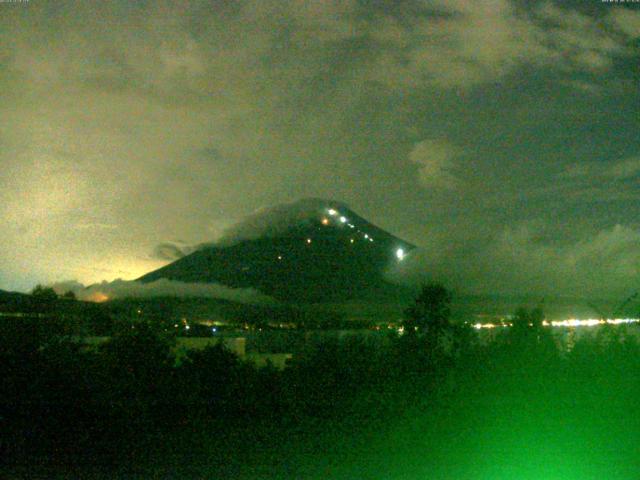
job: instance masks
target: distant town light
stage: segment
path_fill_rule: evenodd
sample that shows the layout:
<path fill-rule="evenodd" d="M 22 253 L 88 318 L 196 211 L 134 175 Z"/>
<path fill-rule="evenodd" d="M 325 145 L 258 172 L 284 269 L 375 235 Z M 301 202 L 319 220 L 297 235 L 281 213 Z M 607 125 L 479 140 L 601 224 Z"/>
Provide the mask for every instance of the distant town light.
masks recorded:
<path fill-rule="evenodd" d="M 348 226 L 353 229 L 354 228 L 356 227 L 352 224 L 350 223 L 349 222 Z"/>
<path fill-rule="evenodd" d="M 106 301 L 110 299 L 109 298 L 108 296 L 102 292 L 96 292 L 87 300 L 92 301 L 97 303 L 101 303 Z"/>
<path fill-rule="evenodd" d="M 338 213 L 336 210 L 332 209 L 328 209 L 328 211 L 329 215 L 334 216 Z"/>
<path fill-rule="evenodd" d="M 278 255 L 278 258 L 277 256 L 278 260 L 282 260 L 283 259 L 282 255 Z"/>
<path fill-rule="evenodd" d="M 553 321 L 543 320 L 542 325 L 545 327 L 563 327 L 567 328 L 584 327 L 590 327 L 599 326 L 607 324 L 612 325 L 639 323 L 640 319 L 634 318 L 601 319 L 581 319 L 569 318 L 569 319 Z M 492 323 L 476 323 L 472 325 L 476 329 L 490 329 L 498 327 L 512 327 L 513 323 L 500 323 L 496 324 Z"/>
<path fill-rule="evenodd" d="M 354 239 L 352 237 L 350 240 L 350 243 L 354 243 Z"/>
<path fill-rule="evenodd" d="M 364 238 L 367 239 L 369 238 L 368 234 L 364 234 Z"/>
<path fill-rule="evenodd" d="M 311 238 L 307 238 L 306 241 L 307 244 L 311 244 L 312 243 L 312 239 Z"/>
<path fill-rule="evenodd" d="M 340 221 L 341 223 L 345 223 L 347 222 L 347 218 L 343 216 L 340 217 Z"/>
<path fill-rule="evenodd" d="M 402 248 L 398 248 L 396 251 L 396 256 L 399 261 L 401 261 L 404 259 L 405 253 L 403 249 Z"/>
<path fill-rule="evenodd" d="M 329 219 L 325 217 L 323 217 L 321 223 L 324 225 L 328 225 L 329 223 Z"/>

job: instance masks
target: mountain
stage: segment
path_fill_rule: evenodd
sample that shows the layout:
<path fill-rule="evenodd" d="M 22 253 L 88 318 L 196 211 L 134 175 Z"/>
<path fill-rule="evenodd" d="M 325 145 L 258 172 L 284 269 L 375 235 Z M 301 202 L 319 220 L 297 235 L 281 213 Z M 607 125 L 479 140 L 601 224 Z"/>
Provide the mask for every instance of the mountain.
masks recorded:
<path fill-rule="evenodd" d="M 16 311 L 22 309 L 26 306 L 30 307 L 34 303 L 31 295 L 16 292 L 12 292 L 0 290 L 0 313 L 5 312 Z"/>
<path fill-rule="evenodd" d="M 216 243 L 201 246 L 198 250 L 137 279 L 142 282 L 150 282 L 164 278 L 183 282 L 216 283 L 238 288 L 253 288 L 281 300 L 290 301 L 311 301 L 344 300 L 358 298 L 380 298 L 386 295 L 398 296 L 400 288 L 387 282 L 383 273 L 391 263 L 401 261 L 415 246 L 370 223 L 342 203 L 324 199 L 305 199 L 290 204 L 280 205 L 258 212 L 232 228 Z"/>

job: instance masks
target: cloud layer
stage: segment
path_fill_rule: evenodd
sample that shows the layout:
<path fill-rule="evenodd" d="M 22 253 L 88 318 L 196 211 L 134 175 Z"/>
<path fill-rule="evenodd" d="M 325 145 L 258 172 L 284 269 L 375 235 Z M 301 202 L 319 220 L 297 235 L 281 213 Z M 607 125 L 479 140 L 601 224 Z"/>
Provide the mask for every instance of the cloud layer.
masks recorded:
<path fill-rule="evenodd" d="M 220 299 L 249 304 L 272 302 L 273 299 L 253 289 L 232 288 L 217 284 L 188 283 L 163 279 L 148 283 L 132 281 L 119 280 L 85 286 L 75 281 L 60 282 L 51 286 L 59 295 L 70 291 L 74 292 L 79 300 L 98 302 L 109 300 L 132 298 L 177 297 L 191 297 Z"/>
<path fill-rule="evenodd" d="M 544 297 L 565 296 L 595 298 L 601 297 L 622 299 L 640 289 L 640 231 L 617 225 L 610 229 L 599 232 L 595 236 L 572 243 L 557 244 L 545 241 L 536 225 L 522 225 L 517 229 L 507 228 L 481 245 L 451 245 L 435 243 L 411 252 L 402 263 L 393 266 L 389 273 L 389 278 L 398 283 L 414 285 L 430 281 L 440 281 L 464 293 L 479 294 L 492 294 L 496 293 Z"/>

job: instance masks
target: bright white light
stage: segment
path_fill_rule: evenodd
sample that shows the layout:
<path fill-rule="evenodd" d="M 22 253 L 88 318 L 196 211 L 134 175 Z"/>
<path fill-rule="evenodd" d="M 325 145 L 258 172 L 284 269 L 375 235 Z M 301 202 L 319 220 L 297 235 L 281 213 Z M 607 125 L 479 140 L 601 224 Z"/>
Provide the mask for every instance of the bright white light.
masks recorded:
<path fill-rule="evenodd" d="M 480 330 L 481 329 L 491 329 L 499 327 L 508 327 L 512 326 L 510 324 L 502 323 L 495 324 L 493 323 L 475 323 L 474 325 L 473 323 L 473 328 Z"/>
<path fill-rule="evenodd" d="M 343 216 L 340 217 L 340 221 L 341 223 L 345 223 L 347 222 L 347 218 Z"/>
<path fill-rule="evenodd" d="M 640 321 L 639 319 L 629 318 L 607 319 L 606 320 L 600 319 L 587 319 L 583 320 L 571 318 L 573 319 L 569 319 L 560 321 L 552 321 L 551 325 L 555 327 L 577 327 L 586 326 L 588 327 L 606 324 L 615 325 L 637 323 Z"/>
<path fill-rule="evenodd" d="M 364 234 L 364 238 L 367 239 L 369 238 L 368 234 Z"/>
<path fill-rule="evenodd" d="M 369 241 L 372 242 L 374 241 L 373 238 L 369 238 Z"/>
<path fill-rule="evenodd" d="M 186 330 L 189 330 L 191 328 L 189 327 L 191 326 L 187 325 L 185 326 Z"/>
<path fill-rule="evenodd" d="M 546 327 L 563 327 L 567 328 L 582 327 L 591 327 L 608 324 L 613 325 L 640 323 L 640 319 L 632 318 L 600 319 L 579 319 L 571 318 L 569 319 L 553 321 L 543 320 L 542 325 Z M 512 323 L 491 324 L 491 323 L 476 323 L 472 326 L 477 329 L 493 328 L 497 326 L 511 327 Z"/>
<path fill-rule="evenodd" d="M 350 223 L 349 222 L 348 226 L 353 229 L 354 228 L 356 227 L 352 224 Z"/>
<path fill-rule="evenodd" d="M 306 242 L 307 244 L 311 244 L 312 243 L 312 239 L 311 238 L 307 238 Z"/>
<path fill-rule="evenodd" d="M 638 319 L 630 318 L 622 318 L 620 319 L 609 319 L 608 318 L 607 323 L 616 325 L 621 324 L 623 324 L 636 323 L 640 321 Z"/>
<path fill-rule="evenodd" d="M 403 249 L 402 248 L 398 248 L 396 251 L 396 256 L 399 261 L 402 261 L 404 258 L 405 254 Z"/>
<path fill-rule="evenodd" d="M 283 256 L 282 258 L 282 255 L 278 255 L 277 259 L 278 257 L 278 260 L 282 260 Z"/>
<path fill-rule="evenodd" d="M 354 239 L 352 237 L 350 240 L 350 243 L 354 243 Z"/>
<path fill-rule="evenodd" d="M 330 215 L 335 216 L 337 213 L 337 211 L 333 209 L 328 209 L 329 216 Z"/>
<path fill-rule="evenodd" d="M 557 321 L 552 321 L 551 325 L 555 327 L 572 327 L 589 326 L 593 326 L 598 325 L 601 323 L 605 323 L 604 321 L 602 322 L 598 319 L 589 319 L 581 320 L 572 318 L 567 320 Z"/>
<path fill-rule="evenodd" d="M 212 330 L 213 333 L 216 333 L 217 332 L 217 328 L 215 327 L 213 327 Z"/>

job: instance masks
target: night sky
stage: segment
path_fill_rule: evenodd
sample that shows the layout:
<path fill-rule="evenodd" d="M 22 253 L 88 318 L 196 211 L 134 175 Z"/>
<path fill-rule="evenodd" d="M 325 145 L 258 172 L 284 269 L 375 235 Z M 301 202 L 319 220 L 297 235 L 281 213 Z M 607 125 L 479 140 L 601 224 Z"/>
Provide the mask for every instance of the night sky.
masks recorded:
<path fill-rule="evenodd" d="M 519 0 L 293 1 L 79 2 L 31 0 L 0 5 L 0 290 L 28 290 L 39 282 L 133 279 L 168 262 L 158 256 L 156 246 L 170 242 L 183 247 L 217 239 L 226 228 L 260 208 L 305 197 L 320 197 L 343 201 L 368 220 L 423 248 L 402 266 L 410 278 L 426 276 L 442 279 L 461 291 L 484 293 L 554 293 L 570 295 L 627 296 L 640 287 L 640 3 L 540 2 Z"/>

